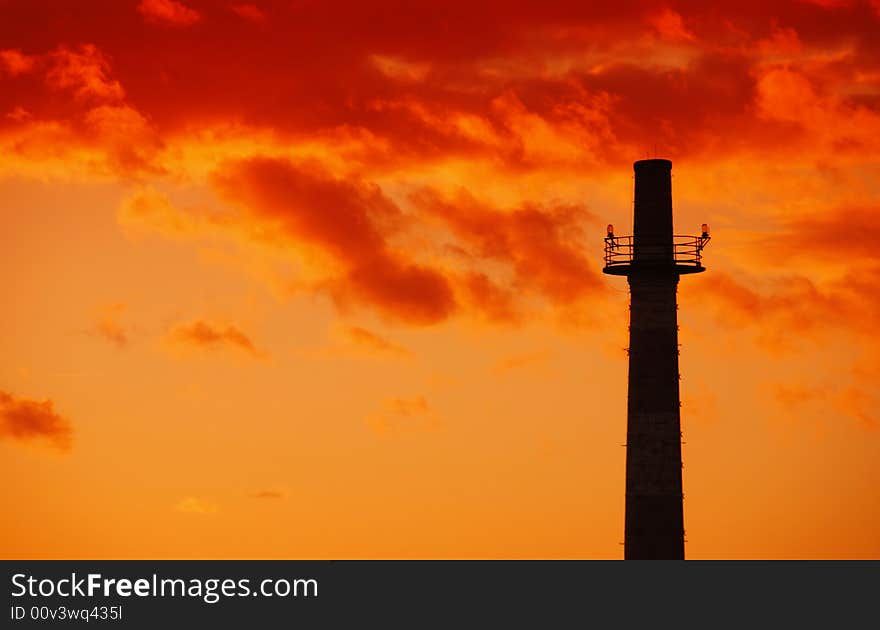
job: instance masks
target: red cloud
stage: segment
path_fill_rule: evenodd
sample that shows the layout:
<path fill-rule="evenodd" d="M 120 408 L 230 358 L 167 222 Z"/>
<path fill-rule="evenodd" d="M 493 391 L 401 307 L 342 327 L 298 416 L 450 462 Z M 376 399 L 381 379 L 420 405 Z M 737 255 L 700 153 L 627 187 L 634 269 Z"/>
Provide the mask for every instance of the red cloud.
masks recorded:
<path fill-rule="evenodd" d="M 22 69 L 36 52 L 87 43 L 113 61 L 114 79 L 82 82 L 87 93 L 119 94 L 124 85 L 127 105 L 167 140 L 177 132 L 230 121 L 259 129 L 271 129 L 287 139 L 326 138 L 343 132 L 363 139 L 359 159 L 373 168 L 431 163 L 457 156 L 486 158 L 512 169 L 620 169 L 652 145 L 677 157 L 719 157 L 753 151 L 791 154 L 793 147 L 815 149 L 818 136 L 830 135 L 828 145 L 857 141 L 861 134 L 833 127 L 857 104 L 868 113 L 880 110 L 877 17 L 865 2 L 854 2 L 834 10 L 796 2 L 779 3 L 770 14 L 764 3 L 750 2 L 676 5 L 661 1 L 602 3 L 549 2 L 540 4 L 510 1 L 501 13 L 491 6 L 455 1 L 444 3 L 444 16 L 456 26 L 453 40 L 446 29 L 432 29 L 435 8 L 411 3 L 293 3 L 285 2 L 204 4 L 204 27 L 181 33 L 144 28 L 126 3 L 80 3 L 78 17 L 44 29 L 43 18 L 54 10 L 51 1 L 35 0 L 7 8 L 9 16 L 0 26 L 0 38 L 22 57 L 9 57 L 6 66 Z M 774 116 L 758 107 L 758 99 L 773 93 L 783 70 L 805 75 L 819 101 L 844 104 L 823 121 Z M 29 72 L 20 73 L 13 88 L 0 90 L 0 112 L 27 111 L 39 118 L 54 99 L 28 83 Z M 174 0 L 144 0 L 141 11 L 173 23 L 191 23 L 201 15 Z M 266 28 L 254 29 L 229 15 L 232 9 L 244 15 L 272 14 Z M 666 40 L 644 30 L 645 21 L 657 23 Z M 781 32 L 793 46 L 778 46 Z"/>
<path fill-rule="evenodd" d="M 176 0 L 141 0 L 138 6 L 138 10 L 143 16 L 149 20 L 166 23 L 176 26 L 188 26 L 197 22 L 201 19 L 199 13 Z"/>
<path fill-rule="evenodd" d="M 198 183 L 223 155 L 237 158 L 219 169 L 214 183 L 224 197 L 248 211 L 245 228 L 276 232 L 286 243 L 329 260 L 333 269 L 321 287 L 341 305 L 363 303 L 397 319 L 420 324 L 438 322 L 468 307 L 498 321 L 521 317 L 519 293 L 537 294 L 557 304 L 571 304 L 600 290 L 594 264 L 577 237 L 576 212 L 513 200 L 506 207 L 445 192 L 417 199 L 416 214 L 397 206 L 414 187 L 458 180 L 474 164 L 496 187 L 518 176 L 541 175 L 544 197 L 550 180 L 586 177 L 594 184 L 609 172 L 622 173 L 633 157 L 652 145 L 678 159 L 711 159 L 736 173 L 734 158 L 781 170 L 789 157 L 805 169 L 812 156 L 863 166 L 862 181 L 872 180 L 880 128 L 880 50 L 877 15 L 867 2 L 836 3 L 834 10 L 802 2 L 781 2 L 770 11 L 760 2 L 670 3 L 662 1 L 507 3 L 501 12 L 491 5 L 453 0 L 444 4 L 444 16 L 455 30 L 431 28 L 437 8 L 415 3 L 226 2 L 198 4 L 199 12 L 176 0 L 144 0 L 139 13 L 172 23 L 203 22 L 196 30 L 143 29 L 141 15 L 126 3 L 82 2 L 76 20 L 60 20 L 45 29 L 45 15 L 58 10 L 47 0 L 8 6 L 0 32 L 6 50 L 0 53 L 0 145 L 5 161 L 93 168 L 102 175 L 191 177 Z M 405 238 L 407 224 L 422 228 L 433 220 L 452 232 L 457 259 L 424 248 Z M 819 239 L 823 230 L 834 228 L 818 215 L 793 227 L 818 255 L 845 246 L 841 238 Z M 875 199 L 855 186 L 851 204 L 866 235 Z M 300 155 L 302 151 L 328 163 L 327 168 L 302 166 L 277 158 L 237 159 L 253 155 Z M 234 16 L 272 15 L 260 29 Z M 874 240 L 862 237 L 851 247 L 865 255 Z M 225 133 L 242 144 L 224 149 Z"/>
<path fill-rule="evenodd" d="M 26 73 L 32 70 L 36 63 L 34 58 L 24 54 L 19 50 L 0 50 L 0 67 L 9 75 L 14 76 Z"/>
<path fill-rule="evenodd" d="M 45 440 L 55 448 L 64 452 L 69 451 L 71 447 L 73 430 L 70 422 L 54 410 L 53 403 L 48 400 L 41 402 L 25 399 L 17 398 L 6 392 L 0 391 L 0 438 L 8 438 L 20 441 Z"/>
<path fill-rule="evenodd" d="M 104 101 L 121 101 L 125 94 L 119 82 L 110 78 L 110 67 L 106 57 L 93 45 L 87 44 L 74 50 L 63 46 L 48 55 L 50 67 L 46 75 L 46 81 L 49 86 L 58 89 L 70 89 L 77 98 Z"/>
<path fill-rule="evenodd" d="M 231 10 L 242 18 L 255 22 L 264 22 L 266 18 L 265 14 L 256 5 L 248 3 L 244 3 L 242 4 L 234 4 L 230 6 Z"/>
<path fill-rule="evenodd" d="M 650 18 L 650 22 L 655 29 L 663 36 L 675 40 L 694 40 L 695 36 L 686 27 L 680 14 L 668 8 L 664 9 Z"/>
<path fill-rule="evenodd" d="M 158 173 L 163 169 L 151 163 L 162 143 L 148 118 L 127 102 L 126 93 L 119 80 L 114 77 L 108 55 L 92 43 L 73 46 L 61 45 L 39 54 L 25 56 L 17 51 L 4 51 L 0 61 L 19 70 L 8 72 L 9 89 L 0 90 L 0 110 L 11 108 L 0 119 L 0 150 L 5 158 L 0 164 L 0 168 L 32 164 L 35 170 L 47 177 L 57 169 L 65 173 L 113 174 Z"/>

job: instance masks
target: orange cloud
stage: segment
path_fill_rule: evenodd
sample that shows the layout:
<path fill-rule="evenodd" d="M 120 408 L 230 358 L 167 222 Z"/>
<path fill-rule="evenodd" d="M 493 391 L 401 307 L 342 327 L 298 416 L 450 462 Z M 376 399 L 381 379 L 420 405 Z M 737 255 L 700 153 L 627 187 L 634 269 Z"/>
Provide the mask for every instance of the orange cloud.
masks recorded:
<path fill-rule="evenodd" d="M 712 281 L 700 284 L 701 291 L 714 303 L 718 305 L 717 320 L 727 326 L 754 326 L 760 332 L 759 339 L 768 347 L 782 350 L 797 348 L 832 329 L 853 324 L 853 320 L 841 320 L 841 315 L 858 313 L 860 307 L 851 294 L 842 287 L 835 291 L 818 286 L 815 282 L 802 275 L 773 276 L 763 281 L 745 277 L 741 280 L 721 271 L 714 271 Z"/>
<path fill-rule="evenodd" d="M 857 420 L 862 428 L 871 431 L 880 430 L 880 416 L 877 411 L 880 400 L 874 391 L 854 386 L 850 386 L 843 389 L 835 401 L 835 406 L 844 413 L 851 416 Z"/>
<path fill-rule="evenodd" d="M 198 22 L 201 18 L 199 13 L 176 0 L 141 0 L 138 6 L 138 10 L 147 20 L 164 23 L 175 26 L 189 26 Z"/>
<path fill-rule="evenodd" d="M 377 186 L 354 180 L 338 179 L 319 169 L 270 158 L 253 158 L 228 164 L 215 175 L 213 183 L 224 198 L 240 206 L 255 220 L 285 237 L 294 245 L 306 248 L 328 259 L 336 268 L 327 289 L 337 302 L 343 305 L 354 300 L 367 303 L 389 316 L 416 324 L 429 324 L 445 319 L 456 309 L 455 299 L 448 281 L 440 271 L 416 262 L 411 262 L 395 251 L 388 239 L 400 223 L 401 211 Z"/>
<path fill-rule="evenodd" d="M 125 304 L 113 304 L 103 309 L 95 326 L 95 333 L 102 337 L 119 348 L 123 348 L 127 346 L 130 340 L 127 328 L 120 320 L 126 309 Z"/>
<path fill-rule="evenodd" d="M 769 272 L 758 276 L 714 271 L 711 281 L 701 284 L 701 290 L 724 306 L 718 316 L 729 324 L 750 324 L 761 330 L 763 340 L 782 347 L 790 347 L 808 339 L 841 331 L 857 335 L 871 335 L 876 319 L 880 316 L 880 258 L 875 245 L 880 236 L 876 219 L 878 211 L 876 206 L 839 206 L 828 209 L 820 208 L 808 214 L 787 219 L 772 235 L 756 238 L 748 248 L 750 257 L 763 263 Z M 871 338 L 864 348 L 880 350 Z"/>
<path fill-rule="evenodd" d="M 166 195 L 150 187 L 144 187 L 124 199 L 117 213 L 117 220 L 124 229 L 132 234 L 149 233 L 157 233 L 169 238 L 188 238 L 197 236 L 211 229 L 214 224 L 221 222 L 219 218 L 192 208 L 183 211 L 174 206 Z"/>
<path fill-rule="evenodd" d="M 407 349 L 388 340 L 383 337 L 364 328 L 356 326 L 349 326 L 344 329 L 345 335 L 351 343 L 371 353 L 381 354 L 407 358 L 411 357 L 412 353 Z"/>
<path fill-rule="evenodd" d="M 53 403 L 49 400 L 41 402 L 16 397 L 4 391 L 0 391 L 0 437 L 20 441 L 43 440 L 59 451 L 66 452 L 70 450 L 72 443 L 73 428 L 69 421 L 55 411 Z"/>
<path fill-rule="evenodd" d="M 534 290 L 557 303 L 568 304 L 588 295 L 600 293 L 602 287 L 593 261 L 583 253 L 581 225 L 595 222 L 594 216 L 582 207 L 528 205 L 509 211 L 490 208 L 463 191 L 452 200 L 444 199 L 432 191 L 424 190 L 412 196 L 415 203 L 423 211 L 439 218 L 450 228 L 470 254 L 479 258 L 510 264 L 515 274 L 514 286 Z"/>
<path fill-rule="evenodd" d="M 771 391 L 774 397 L 782 406 L 791 411 L 793 411 L 804 405 L 824 398 L 827 394 L 826 388 L 796 384 L 775 383 L 771 385 Z"/>
<path fill-rule="evenodd" d="M 440 420 L 433 412 L 424 396 L 417 396 L 413 398 L 394 397 L 383 401 L 383 411 L 369 415 L 366 422 L 377 434 L 403 433 L 417 431 L 429 431 L 436 430 L 440 425 Z"/>
<path fill-rule="evenodd" d="M 251 498 L 270 500 L 278 500 L 287 498 L 287 494 L 285 491 L 277 489 L 263 489 L 255 492 L 249 495 Z"/>
<path fill-rule="evenodd" d="M 771 385 L 771 391 L 775 399 L 790 413 L 801 413 L 804 408 L 821 403 L 827 404 L 839 412 L 856 420 L 861 428 L 872 431 L 880 428 L 880 422 L 875 411 L 878 401 L 876 396 L 871 392 L 859 386 L 851 384 L 833 388 L 826 386 L 811 386 L 795 383 L 777 383 Z"/>
<path fill-rule="evenodd" d="M 503 373 L 547 361 L 550 356 L 549 352 L 543 351 L 520 354 L 504 358 L 496 362 L 494 369 L 495 373 Z"/>
<path fill-rule="evenodd" d="M 876 247 L 880 239 L 880 205 L 840 207 L 794 218 L 786 222 L 781 234 L 761 240 L 757 249 L 766 257 L 804 262 L 820 258 L 825 262 L 837 263 L 848 268 L 856 261 L 863 263 L 872 261 L 880 263 L 880 253 Z"/>
<path fill-rule="evenodd" d="M 117 218 L 128 231 L 153 231 L 174 238 L 224 237 L 259 247 L 266 255 L 295 260 L 300 272 L 295 287 L 330 296 L 341 309 L 368 306 L 393 320 L 419 325 L 438 323 L 464 311 L 497 322 L 520 322 L 532 296 L 541 298 L 552 308 L 567 308 L 604 292 L 593 262 L 584 252 L 583 227 L 597 222 L 592 214 L 579 205 L 543 205 L 526 202 L 514 210 L 493 207 L 463 191 L 449 198 L 432 189 L 421 189 L 407 198 L 410 204 L 403 209 L 374 184 L 352 177 L 337 177 L 313 163 L 297 163 L 281 158 L 258 157 L 225 163 L 211 176 L 212 186 L 233 209 L 176 208 L 164 193 L 144 187 L 123 202 Z"/>
<path fill-rule="evenodd" d="M 201 515 L 209 515 L 218 512 L 218 507 L 216 503 L 199 497 L 184 497 L 175 504 L 175 510 L 183 513 Z"/>
<path fill-rule="evenodd" d="M 230 347 L 239 349 L 257 358 L 261 358 L 265 355 L 256 348 L 250 337 L 233 325 L 222 325 L 201 320 L 190 323 L 177 325 L 169 334 L 169 338 L 174 342 L 195 347 L 208 349 L 224 347 Z"/>
<path fill-rule="evenodd" d="M 476 312 L 482 315 L 491 322 L 500 323 L 512 323 L 520 321 L 523 315 L 521 306 L 518 302 L 517 295 L 514 290 L 495 281 L 482 271 L 470 271 L 459 278 L 459 291 L 462 292 L 464 301 Z"/>

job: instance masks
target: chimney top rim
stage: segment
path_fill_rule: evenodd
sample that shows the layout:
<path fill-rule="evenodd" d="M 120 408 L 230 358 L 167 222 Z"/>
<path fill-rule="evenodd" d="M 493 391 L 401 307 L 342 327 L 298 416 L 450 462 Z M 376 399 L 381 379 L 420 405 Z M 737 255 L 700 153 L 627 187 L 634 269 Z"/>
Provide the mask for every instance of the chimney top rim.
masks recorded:
<path fill-rule="evenodd" d="M 652 159 L 645 159 L 636 161 L 632 164 L 635 171 L 644 170 L 671 170 L 672 166 L 671 160 L 665 159 L 654 158 Z"/>

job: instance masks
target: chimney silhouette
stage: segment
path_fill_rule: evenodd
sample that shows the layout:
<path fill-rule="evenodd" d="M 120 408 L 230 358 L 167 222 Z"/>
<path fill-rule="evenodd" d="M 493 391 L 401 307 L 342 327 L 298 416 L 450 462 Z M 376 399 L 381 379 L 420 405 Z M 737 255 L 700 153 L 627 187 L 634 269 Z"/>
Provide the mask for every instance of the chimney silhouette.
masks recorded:
<path fill-rule="evenodd" d="M 625 559 L 684 559 L 684 539 L 679 381 L 679 354 L 676 293 L 680 275 L 705 271 L 701 263 L 702 249 L 709 240 L 708 228 L 704 223 L 701 236 L 673 236 L 671 162 L 662 158 L 634 162 L 635 182 L 633 235 L 617 237 L 609 224 L 605 243 L 605 274 L 627 276 L 630 288 L 629 367 L 626 456 Z"/>

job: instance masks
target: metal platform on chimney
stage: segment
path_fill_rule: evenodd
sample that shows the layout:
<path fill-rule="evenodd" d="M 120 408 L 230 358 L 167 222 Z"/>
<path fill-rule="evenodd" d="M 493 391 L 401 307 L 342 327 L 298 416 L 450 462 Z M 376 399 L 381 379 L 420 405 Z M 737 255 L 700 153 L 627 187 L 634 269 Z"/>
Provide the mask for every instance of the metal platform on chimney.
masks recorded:
<path fill-rule="evenodd" d="M 667 246 L 653 246 L 645 243 L 637 246 L 632 235 L 616 236 L 612 233 L 605 237 L 605 265 L 602 272 L 610 275 L 627 276 L 644 271 L 660 271 L 673 272 L 680 275 L 698 273 L 705 271 L 701 263 L 702 251 L 710 239 L 706 232 L 701 236 L 679 235 L 673 237 L 672 250 Z"/>

